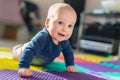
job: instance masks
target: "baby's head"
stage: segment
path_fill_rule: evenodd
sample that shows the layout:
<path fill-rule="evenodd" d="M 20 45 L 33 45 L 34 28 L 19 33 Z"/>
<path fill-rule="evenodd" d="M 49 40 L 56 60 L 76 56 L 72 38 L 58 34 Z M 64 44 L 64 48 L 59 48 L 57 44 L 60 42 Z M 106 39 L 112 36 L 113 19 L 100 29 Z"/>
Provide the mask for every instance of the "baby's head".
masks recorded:
<path fill-rule="evenodd" d="M 47 29 L 49 33 L 52 38 L 53 42 L 57 44 L 59 43 L 59 41 L 67 40 L 71 37 L 75 23 L 76 23 L 77 16 L 76 13 L 73 8 L 69 5 L 65 3 L 56 3 L 54 4 L 49 8 L 48 13 L 45 24 Z"/>

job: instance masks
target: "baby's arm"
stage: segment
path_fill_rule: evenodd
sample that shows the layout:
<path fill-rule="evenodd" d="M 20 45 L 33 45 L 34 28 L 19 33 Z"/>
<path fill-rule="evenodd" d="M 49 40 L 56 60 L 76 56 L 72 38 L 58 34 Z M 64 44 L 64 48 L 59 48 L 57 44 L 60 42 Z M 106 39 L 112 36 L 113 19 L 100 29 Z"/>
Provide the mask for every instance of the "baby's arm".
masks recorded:
<path fill-rule="evenodd" d="M 66 41 L 66 43 L 64 43 L 63 47 L 64 47 L 62 51 L 62 53 L 63 53 L 66 65 L 66 70 L 69 72 L 78 72 L 76 68 L 74 66 L 74 54 L 71 46 L 69 42 L 70 41 Z"/>
<path fill-rule="evenodd" d="M 76 68 L 73 66 L 67 66 L 67 69 L 65 69 L 69 72 L 78 72 Z"/>
<path fill-rule="evenodd" d="M 18 75 L 21 77 L 28 77 L 32 76 L 32 72 L 31 71 L 29 68 L 20 68 L 18 71 Z"/>

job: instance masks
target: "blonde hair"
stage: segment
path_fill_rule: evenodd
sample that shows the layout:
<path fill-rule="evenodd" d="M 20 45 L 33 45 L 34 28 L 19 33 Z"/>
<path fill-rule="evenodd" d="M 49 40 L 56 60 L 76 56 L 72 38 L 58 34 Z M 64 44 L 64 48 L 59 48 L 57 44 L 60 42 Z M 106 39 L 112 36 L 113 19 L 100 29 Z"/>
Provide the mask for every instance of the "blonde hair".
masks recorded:
<path fill-rule="evenodd" d="M 53 15 L 57 14 L 55 13 L 61 11 L 63 9 L 69 9 L 73 11 L 74 11 L 75 15 L 76 14 L 75 10 L 68 4 L 64 3 L 56 3 L 51 6 L 50 7 L 48 11 L 47 18 L 49 19 L 53 17 L 55 16 Z"/>

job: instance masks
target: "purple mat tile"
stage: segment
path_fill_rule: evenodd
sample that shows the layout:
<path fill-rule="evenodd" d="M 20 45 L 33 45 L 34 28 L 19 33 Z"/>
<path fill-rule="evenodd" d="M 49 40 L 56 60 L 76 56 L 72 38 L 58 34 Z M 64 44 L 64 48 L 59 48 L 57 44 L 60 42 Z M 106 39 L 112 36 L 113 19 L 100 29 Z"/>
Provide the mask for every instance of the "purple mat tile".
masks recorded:
<path fill-rule="evenodd" d="M 82 73 L 76 73 L 62 72 L 50 72 L 52 73 L 59 76 L 66 78 L 68 80 L 110 80 L 110 78 L 106 77 L 104 77 L 100 75 L 89 73 L 80 72 Z"/>
<path fill-rule="evenodd" d="M 50 73 L 48 72 L 43 71 L 39 72 L 33 71 L 33 76 L 31 77 L 25 77 L 23 78 L 19 77 L 16 70 L 1 70 L 0 73 L 0 80 L 68 80 L 66 79 L 61 77 Z"/>
<path fill-rule="evenodd" d="M 110 80 L 110 79 L 100 76 L 93 75 L 91 74 L 81 72 L 83 73 L 75 73 L 61 72 L 53 72 L 55 71 L 49 72 L 41 71 L 39 72 L 33 71 L 33 76 L 31 77 L 23 78 L 19 77 L 16 70 L 0 70 L 0 80 Z"/>
<path fill-rule="evenodd" d="M 111 68 L 100 64 L 94 63 L 76 63 L 76 64 L 85 68 L 87 68 L 93 71 L 100 72 L 120 72 L 120 70 Z"/>

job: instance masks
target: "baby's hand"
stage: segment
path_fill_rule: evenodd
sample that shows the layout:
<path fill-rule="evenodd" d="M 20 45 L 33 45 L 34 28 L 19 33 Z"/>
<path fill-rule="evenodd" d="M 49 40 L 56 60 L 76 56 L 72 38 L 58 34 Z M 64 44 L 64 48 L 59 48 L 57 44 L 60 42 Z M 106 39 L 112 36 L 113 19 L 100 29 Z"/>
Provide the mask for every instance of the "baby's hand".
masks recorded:
<path fill-rule="evenodd" d="M 76 68 L 73 66 L 67 66 L 67 71 L 70 72 L 78 72 Z"/>
<path fill-rule="evenodd" d="M 20 68 L 18 71 L 18 75 L 21 77 L 28 77 L 32 76 L 32 73 L 30 69 L 26 68 Z"/>

